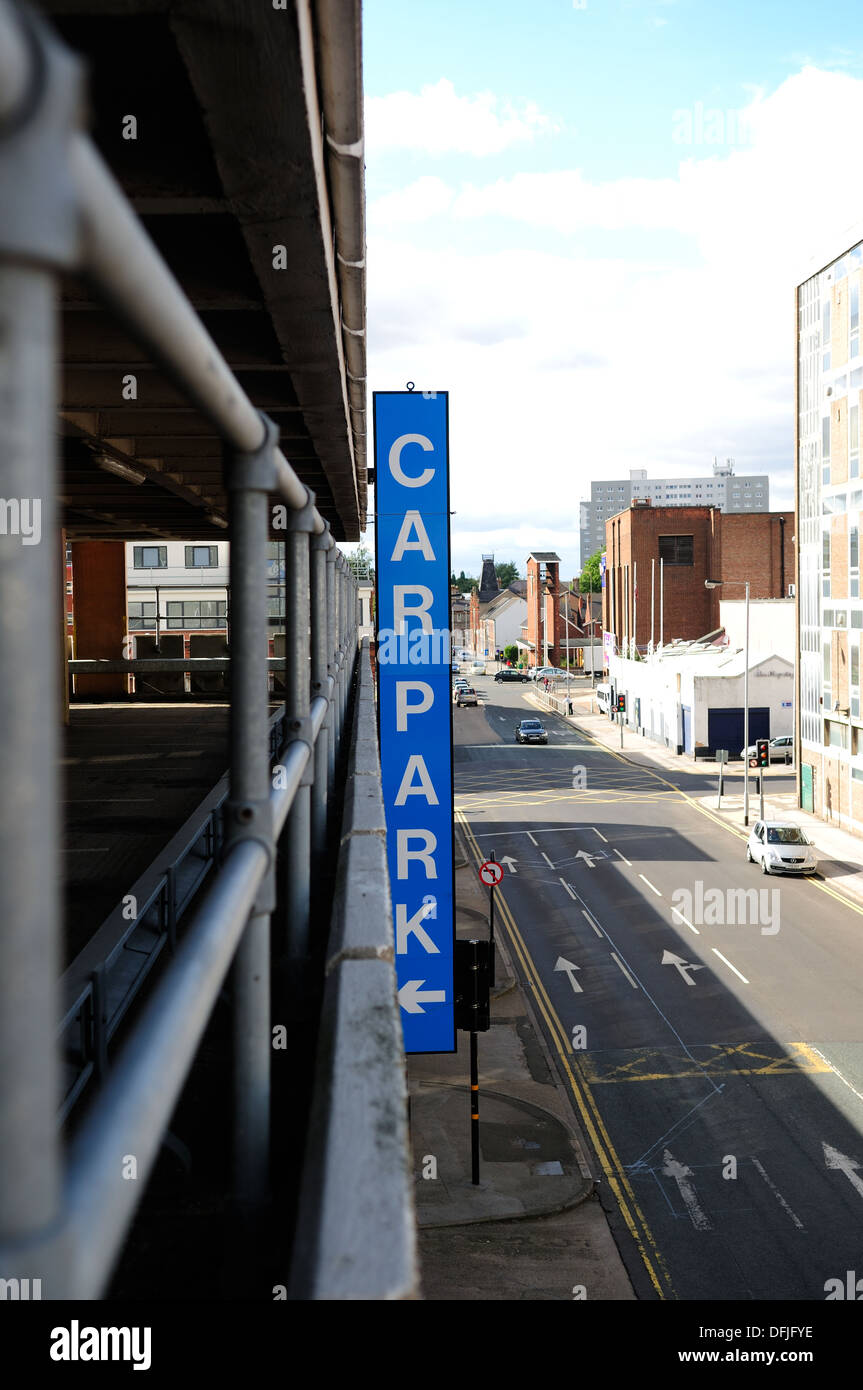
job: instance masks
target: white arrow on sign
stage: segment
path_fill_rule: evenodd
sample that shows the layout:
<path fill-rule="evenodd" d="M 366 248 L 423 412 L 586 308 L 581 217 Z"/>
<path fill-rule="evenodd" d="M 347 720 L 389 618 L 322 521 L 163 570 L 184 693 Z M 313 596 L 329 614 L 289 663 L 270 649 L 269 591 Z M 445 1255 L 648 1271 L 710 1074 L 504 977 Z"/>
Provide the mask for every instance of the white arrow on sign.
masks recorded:
<path fill-rule="evenodd" d="M 430 990 L 421 992 L 420 987 L 426 982 L 423 980 L 409 980 L 398 991 L 400 1005 L 407 1012 L 413 1014 L 422 1014 L 426 1012 L 421 1003 L 443 1003 L 446 999 L 446 994 L 444 990 Z"/>
<path fill-rule="evenodd" d="M 515 866 L 518 861 L 509 856 L 503 856 L 500 861 L 503 865 L 507 866 L 508 872 L 512 874 L 518 874 Z"/>
<path fill-rule="evenodd" d="M 594 856 L 585 851 L 581 850 L 574 856 L 577 859 L 584 859 L 591 870 L 594 866 L 593 862 Z"/>
<path fill-rule="evenodd" d="M 582 988 L 576 979 L 574 972 L 581 968 L 562 957 L 559 957 L 554 968 L 555 972 L 566 971 L 574 992 L 583 992 Z"/>
<path fill-rule="evenodd" d="M 661 960 L 661 965 L 670 964 L 675 966 L 688 985 L 694 986 L 695 981 L 686 974 L 687 970 L 696 970 L 704 968 L 701 964 L 688 963 L 682 958 L 678 956 L 666 949 Z"/>
<path fill-rule="evenodd" d="M 696 1190 L 691 1182 L 692 1170 L 687 1166 L 677 1161 L 667 1148 L 663 1154 L 665 1163 L 662 1169 L 663 1174 L 674 1179 L 677 1183 L 680 1194 L 694 1227 L 698 1230 L 712 1230 L 712 1224 L 699 1205 Z"/>
<path fill-rule="evenodd" d="M 863 1198 L 863 1182 L 856 1171 L 861 1166 L 857 1161 L 841 1153 L 833 1147 L 822 1141 L 826 1165 L 830 1169 L 842 1171 Z"/>

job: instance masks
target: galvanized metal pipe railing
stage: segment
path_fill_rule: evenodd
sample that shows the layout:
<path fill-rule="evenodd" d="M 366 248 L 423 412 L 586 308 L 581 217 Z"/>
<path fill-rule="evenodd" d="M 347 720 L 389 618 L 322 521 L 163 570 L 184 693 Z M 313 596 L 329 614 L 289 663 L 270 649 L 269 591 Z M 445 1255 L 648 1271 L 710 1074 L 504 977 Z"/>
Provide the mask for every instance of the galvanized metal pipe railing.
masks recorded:
<path fill-rule="evenodd" d="M 85 273 L 147 351 L 221 436 L 228 455 L 232 556 L 232 656 L 231 776 L 225 858 L 206 899 L 75 1140 L 64 1185 L 55 1121 L 59 1084 L 57 1046 L 59 949 L 57 697 L 60 689 L 57 645 L 44 639 L 55 623 L 56 546 L 20 545 L 0 549 L 0 577 L 7 600 L 0 609 L 0 750 L 5 794 L 0 810 L 0 875 L 4 883 L 4 929 L 0 936 L 0 1277 L 42 1277 L 45 1297 L 99 1297 L 107 1282 L 226 972 L 234 960 L 236 1141 L 235 1192 L 241 1207 L 260 1212 L 268 1183 L 270 1026 L 269 972 L 276 836 L 295 804 L 305 807 L 287 827 L 305 846 L 306 901 L 311 837 L 320 852 L 357 640 L 348 612 L 345 564 L 309 494 L 278 448 L 276 431 L 244 393 L 89 140 L 74 129 L 80 108 L 78 66 L 42 26 L 0 0 L 0 296 L 5 329 L 0 345 L 0 492 L 40 502 L 42 530 L 55 537 L 56 277 L 66 267 Z M 285 752 L 286 786 L 274 792 L 269 771 L 266 573 L 269 495 L 279 495 L 304 521 L 292 529 L 289 712 L 300 726 Z M 307 908 L 301 906 L 297 949 L 308 939 Z M 313 541 L 314 600 L 309 585 L 309 537 Z M 134 1157 L 138 1181 L 128 1181 L 124 1165 Z M 300 794 L 316 774 L 314 799 Z"/>

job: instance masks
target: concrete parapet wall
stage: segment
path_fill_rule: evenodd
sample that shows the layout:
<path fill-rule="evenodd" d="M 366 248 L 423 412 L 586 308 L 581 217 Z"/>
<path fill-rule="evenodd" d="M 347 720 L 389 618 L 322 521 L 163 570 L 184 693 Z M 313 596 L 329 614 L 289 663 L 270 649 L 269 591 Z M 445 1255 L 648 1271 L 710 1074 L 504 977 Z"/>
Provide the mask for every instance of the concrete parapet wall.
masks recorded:
<path fill-rule="evenodd" d="M 315 1086 L 291 1279 L 292 1298 L 327 1300 L 395 1300 L 419 1297 L 412 1167 L 408 1136 L 406 1067 L 396 984 L 392 914 L 386 858 L 386 838 L 374 696 L 367 638 L 360 654 L 334 906 L 328 948 Z"/>

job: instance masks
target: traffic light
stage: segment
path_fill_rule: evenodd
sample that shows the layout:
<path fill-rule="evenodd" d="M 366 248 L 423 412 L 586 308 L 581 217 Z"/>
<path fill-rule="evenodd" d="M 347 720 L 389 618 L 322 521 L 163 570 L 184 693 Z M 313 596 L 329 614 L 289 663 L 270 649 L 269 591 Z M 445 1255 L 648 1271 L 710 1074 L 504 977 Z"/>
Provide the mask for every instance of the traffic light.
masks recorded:
<path fill-rule="evenodd" d="M 769 747 L 767 739 L 762 738 L 756 741 L 756 763 L 759 768 L 769 767 Z"/>
<path fill-rule="evenodd" d="M 618 712 L 625 712 L 626 708 L 626 698 L 625 694 L 618 694 L 617 699 L 617 708 Z"/>

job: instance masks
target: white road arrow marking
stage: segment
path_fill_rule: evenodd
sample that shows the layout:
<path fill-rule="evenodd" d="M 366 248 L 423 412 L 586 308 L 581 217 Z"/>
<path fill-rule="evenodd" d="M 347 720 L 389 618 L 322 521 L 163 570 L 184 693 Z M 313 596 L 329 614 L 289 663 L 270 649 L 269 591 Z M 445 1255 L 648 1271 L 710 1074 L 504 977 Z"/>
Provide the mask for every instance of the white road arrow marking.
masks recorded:
<path fill-rule="evenodd" d="M 425 980 L 409 980 L 398 990 L 400 1005 L 405 1011 L 412 1014 L 422 1014 L 426 1012 L 421 1003 L 443 1003 L 446 999 L 446 994 L 444 990 L 438 990 L 420 991 L 420 987 L 424 984 Z"/>
<path fill-rule="evenodd" d="M 863 1180 L 857 1174 L 860 1165 L 856 1160 L 844 1155 L 834 1148 L 822 1141 L 826 1166 L 830 1169 L 842 1171 L 863 1198 Z"/>
<path fill-rule="evenodd" d="M 581 968 L 562 957 L 559 957 L 554 968 L 556 972 L 565 970 L 575 993 L 583 992 L 582 988 L 576 979 L 574 972 Z"/>
<path fill-rule="evenodd" d="M 517 870 L 515 866 L 518 861 L 509 856 L 506 856 L 501 858 L 500 862 L 507 867 L 509 873 L 513 874 L 517 874 Z"/>
<path fill-rule="evenodd" d="M 701 964 L 688 963 L 682 958 L 678 956 L 666 949 L 663 954 L 661 965 L 671 964 L 675 966 L 688 985 L 694 986 L 695 981 L 686 974 L 687 970 L 696 970 L 704 968 Z"/>
<path fill-rule="evenodd" d="M 669 1150 L 665 1149 L 663 1155 L 665 1162 L 662 1171 L 665 1176 L 672 1178 L 677 1182 L 678 1188 L 693 1225 L 698 1230 L 712 1230 L 712 1223 L 700 1207 L 694 1186 L 689 1180 L 692 1176 L 692 1170 L 675 1159 Z"/>
<path fill-rule="evenodd" d="M 584 850 L 580 850 L 574 857 L 577 859 L 583 859 L 586 863 L 591 870 L 594 866 L 593 860 L 594 856 Z"/>

